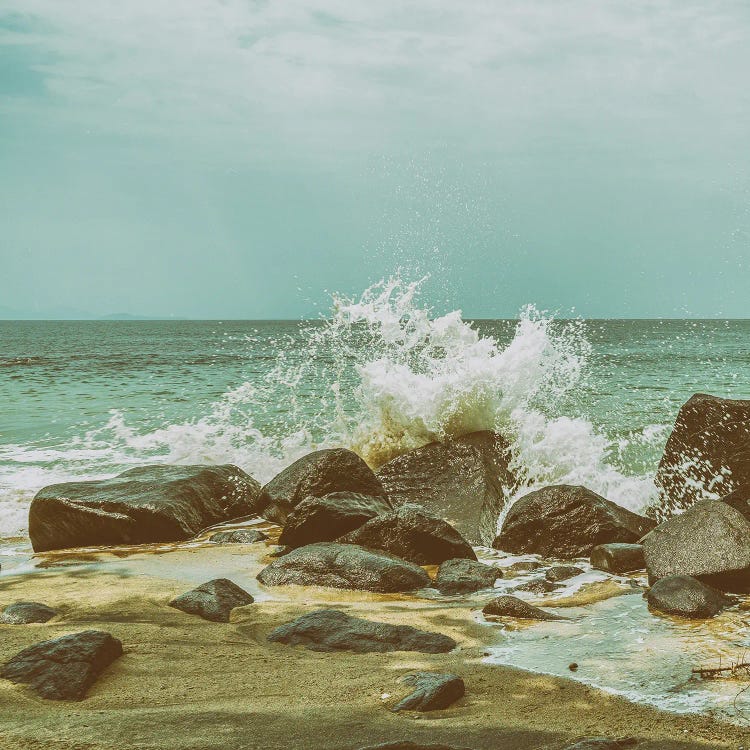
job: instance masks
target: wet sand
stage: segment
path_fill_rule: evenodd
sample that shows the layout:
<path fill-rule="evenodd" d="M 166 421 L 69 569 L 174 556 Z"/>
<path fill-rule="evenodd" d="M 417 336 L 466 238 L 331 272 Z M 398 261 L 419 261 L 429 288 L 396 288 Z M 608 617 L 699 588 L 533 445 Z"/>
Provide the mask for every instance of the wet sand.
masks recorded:
<path fill-rule="evenodd" d="M 441 601 L 305 588 L 278 589 L 247 607 L 234 610 L 230 624 L 211 623 L 166 606 L 171 598 L 207 578 L 227 575 L 255 595 L 262 593 L 253 577 L 262 565 L 263 545 L 218 547 L 201 546 L 161 554 L 139 553 L 123 558 L 93 555 L 82 565 L 58 565 L 75 560 L 69 556 L 48 557 L 51 567 L 0 579 L 0 604 L 21 600 L 42 601 L 59 610 L 59 615 L 46 625 L 0 626 L 0 660 L 4 661 L 24 647 L 41 640 L 89 628 L 104 629 L 123 641 L 125 654 L 105 672 L 82 703 L 50 702 L 37 697 L 26 688 L 0 679 L 0 743 L 5 750 L 23 749 L 79 750 L 139 748 L 239 750 L 243 748 L 352 750 L 369 744 L 403 739 L 451 744 L 458 747 L 516 750 L 558 748 L 586 735 L 639 738 L 648 749 L 737 748 L 750 743 L 750 731 L 701 716 L 678 716 L 629 702 L 575 682 L 483 663 L 493 629 L 479 622 L 470 606 Z M 334 606 L 355 615 L 395 623 L 404 623 L 450 635 L 460 644 L 456 651 L 445 655 L 318 653 L 265 641 L 269 630 L 303 613 L 324 606 Z M 466 696 L 447 710 L 422 714 L 394 714 L 388 709 L 407 691 L 397 679 L 413 669 L 455 672 L 466 680 Z"/>

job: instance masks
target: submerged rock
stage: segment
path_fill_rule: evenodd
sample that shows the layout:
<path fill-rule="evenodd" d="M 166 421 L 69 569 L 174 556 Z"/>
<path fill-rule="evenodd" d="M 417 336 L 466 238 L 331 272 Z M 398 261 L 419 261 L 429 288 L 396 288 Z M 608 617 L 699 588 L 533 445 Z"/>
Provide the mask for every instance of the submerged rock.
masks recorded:
<path fill-rule="evenodd" d="M 550 593 L 560 588 L 560 585 L 554 583 L 544 578 L 539 577 L 513 588 L 512 591 L 520 591 L 538 594 Z"/>
<path fill-rule="evenodd" d="M 646 567 L 643 546 L 639 544 L 611 543 L 599 545 L 592 550 L 590 562 L 593 568 L 617 575 L 644 569 Z"/>
<path fill-rule="evenodd" d="M 350 492 L 336 492 L 320 497 L 307 497 L 300 501 L 288 515 L 278 543 L 293 548 L 319 542 L 329 542 L 357 529 L 369 520 L 392 509 L 387 498 L 366 495 Z"/>
<path fill-rule="evenodd" d="M 209 581 L 177 597 L 170 602 L 169 606 L 190 614 L 197 615 L 207 620 L 217 622 L 229 622 L 232 609 L 253 603 L 254 599 L 250 594 L 225 577 Z"/>
<path fill-rule="evenodd" d="M 526 619 L 547 621 L 554 620 L 564 620 L 565 618 L 558 616 L 541 609 L 513 596 L 507 595 L 497 596 L 484 607 L 482 611 L 485 616 L 496 617 L 510 617 L 520 619 Z"/>
<path fill-rule="evenodd" d="M 502 571 L 495 567 L 467 559 L 458 558 L 445 561 L 439 567 L 434 585 L 437 590 L 446 595 L 453 595 L 473 592 L 487 588 L 492 588 L 496 580 L 503 577 Z"/>
<path fill-rule="evenodd" d="M 82 700 L 100 673 L 123 653 L 121 642 L 106 632 L 89 630 L 41 642 L 24 649 L 9 660 L 0 671 L 0 677 L 15 683 L 26 683 L 43 698 L 58 700 Z"/>
<path fill-rule="evenodd" d="M 20 624 L 43 623 L 48 621 L 57 614 L 56 611 L 46 605 L 36 602 L 17 602 L 6 607 L 0 615 L 0 624 Z"/>
<path fill-rule="evenodd" d="M 209 539 L 209 541 L 218 544 L 250 544 L 259 542 L 268 539 L 268 535 L 257 529 L 234 529 L 215 533 Z"/>
<path fill-rule="evenodd" d="M 360 653 L 402 651 L 415 651 L 427 653 L 445 653 L 454 649 L 457 644 L 453 639 L 445 635 L 421 630 L 405 625 L 393 625 L 352 617 L 338 610 L 324 609 L 304 615 L 273 630 L 268 636 L 269 641 L 302 646 L 315 651 L 350 651 Z"/>
<path fill-rule="evenodd" d="M 464 696 L 465 692 L 465 685 L 463 679 L 453 674 L 444 674 L 428 672 L 419 672 L 405 676 L 402 680 L 403 683 L 414 686 L 415 690 L 394 706 L 392 710 L 396 712 L 404 710 L 425 712 L 445 709 Z"/>
<path fill-rule="evenodd" d="M 656 518 L 663 520 L 701 500 L 713 499 L 743 487 L 750 488 L 750 400 L 731 400 L 700 393 L 694 395 L 682 406 L 676 419 L 674 428 L 668 440 L 654 480 L 661 491 L 661 503 L 654 511 Z"/>
<path fill-rule="evenodd" d="M 275 560 L 258 574 L 257 578 L 263 584 L 269 586 L 290 585 L 317 586 L 374 591 L 383 593 L 413 591 L 430 585 L 430 578 L 422 568 L 392 555 L 368 549 L 352 544 L 330 543 L 319 543 L 299 548 Z"/>
<path fill-rule="evenodd" d="M 260 487 L 253 478 L 235 466 L 177 466 L 156 465 L 134 468 L 110 479 L 50 485 L 39 491 L 32 502 L 29 513 L 29 533 L 34 550 L 38 552 L 71 547 L 147 543 L 185 540 L 209 526 L 255 512 Z"/>
<path fill-rule="evenodd" d="M 703 619 L 712 617 L 719 613 L 724 607 L 731 605 L 733 601 L 721 592 L 692 577 L 684 575 L 676 575 L 661 579 L 655 583 L 646 595 L 649 609 L 654 609 L 667 614 L 678 615 L 686 618 Z"/>
<path fill-rule="evenodd" d="M 380 481 L 363 460 L 354 452 L 341 448 L 315 451 L 301 458 L 285 469 L 262 488 L 259 499 L 259 512 L 264 518 L 283 525 L 290 512 L 306 497 L 322 497 L 337 492 L 346 492 L 385 498 L 386 494 Z"/>
<path fill-rule="evenodd" d="M 445 521 L 427 512 L 419 506 L 412 504 L 405 504 L 397 509 L 371 519 L 354 531 L 342 537 L 341 542 L 361 545 L 373 549 L 382 550 L 420 565 L 439 564 L 447 560 L 458 558 L 476 559 L 476 555 L 470 544 L 451 526 Z"/>
<path fill-rule="evenodd" d="M 393 504 L 397 506 L 407 503 L 415 503 L 423 506 L 437 516 L 449 522 L 472 544 L 490 544 L 495 533 L 499 516 L 505 502 L 506 492 L 514 488 L 518 482 L 509 467 L 511 455 L 508 443 L 501 435 L 490 431 L 479 431 L 440 443 L 435 442 L 395 458 L 381 467 L 377 473 Z"/>
<path fill-rule="evenodd" d="M 544 566 L 541 562 L 533 561 L 519 561 L 503 569 L 505 577 L 512 577 L 521 573 L 531 572 L 544 567 Z"/>
<path fill-rule="evenodd" d="M 576 566 L 565 565 L 561 566 L 554 566 L 548 569 L 544 577 L 549 581 L 554 583 L 570 579 L 584 573 L 583 569 Z"/>
<path fill-rule="evenodd" d="M 696 503 L 683 513 L 675 516 L 662 523 L 642 540 L 646 565 L 650 583 L 672 575 L 690 575 L 716 588 L 741 592 L 750 591 L 750 521 L 739 511 L 729 503 L 707 500 Z"/>
<path fill-rule="evenodd" d="M 494 548 L 516 554 L 539 554 L 543 556 L 567 559 L 590 556 L 592 549 L 599 544 L 615 542 L 634 543 L 655 526 L 654 521 L 629 511 L 609 501 L 585 487 L 565 485 L 554 485 L 532 492 L 516 501 L 507 513 L 500 533 L 493 543 Z"/>

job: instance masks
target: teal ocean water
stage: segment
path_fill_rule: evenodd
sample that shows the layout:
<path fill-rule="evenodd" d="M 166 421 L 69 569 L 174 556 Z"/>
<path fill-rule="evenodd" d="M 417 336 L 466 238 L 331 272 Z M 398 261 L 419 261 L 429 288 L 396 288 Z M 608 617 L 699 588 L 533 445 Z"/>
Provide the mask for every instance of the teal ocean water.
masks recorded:
<path fill-rule="evenodd" d="M 704 391 L 727 397 L 750 398 L 750 321 L 640 320 L 556 321 L 527 308 L 514 320 L 463 321 L 458 311 L 437 317 L 418 305 L 419 286 L 393 281 L 373 287 L 357 300 L 335 299 L 329 319 L 313 322 L 267 321 L 120 321 L 0 322 L 0 538 L 24 538 L 28 505 L 35 492 L 51 482 L 111 475 L 130 466 L 152 462 L 234 462 L 263 482 L 301 453 L 326 445 L 349 445 L 374 465 L 435 438 L 482 428 L 497 428 L 512 440 L 518 469 L 529 487 L 553 481 L 585 483 L 628 508 L 641 509 L 653 496 L 652 476 L 678 408 L 693 392 Z"/>

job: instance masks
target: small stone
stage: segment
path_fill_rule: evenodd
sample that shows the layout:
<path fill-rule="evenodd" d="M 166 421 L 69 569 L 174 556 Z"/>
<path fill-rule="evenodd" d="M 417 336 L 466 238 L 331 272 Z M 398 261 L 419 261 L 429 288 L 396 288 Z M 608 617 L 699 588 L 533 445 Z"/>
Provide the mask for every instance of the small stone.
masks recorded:
<path fill-rule="evenodd" d="M 576 662 L 572 662 L 568 667 L 570 671 L 574 672 L 578 670 L 578 666 L 579 666 Z"/>
<path fill-rule="evenodd" d="M 502 573 L 498 568 L 464 558 L 458 558 L 445 561 L 440 565 L 435 581 L 435 588 L 445 595 L 452 595 L 470 593 L 493 587 L 496 580 L 502 577 Z"/>
<path fill-rule="evenodd" d="M 253 603 L 254 599 L 250 594 L 226 578 L 209 581 L 173 599 L 168 605 L 184 612 L 197 615 L 207 620 L 217 622 L 229 622 L 232 609 Z"/>
<path fill-rule="evenodd" d="M 543 620 L 563 620 L 565 618 L 552 614 L 510 595 L 504 595 L 496 598 L 491 601 L 484 607 L 482 611 L 485 616 L 498 617 L 510 617 L 520 619 Z"/>
<path fill-rule="evenodd" d="M 584 570 L 576 566 L 564 565 L 551 567 L 546 573 L 545 576 L 548 581 L 555 582 L 563 581 L 574 577 L 583 574 Z"/>
<path fill-rule="evenodd" d="M 269 537 L 263 532 L 256 529 L 234 529 L 215 533 L 209 539 L 209 541 L 218 544 L 251 544 L 265 540 Z"/>
<path fill-rule="evenodd" d="M 403 677 L 402 682 L 414 686 L 415 690 L 403 699 L 393 708 L 394 712 L 405 710 L 418 711 L 422 712 L 445 709 L 465 695 L 464 681 L 456 675 L 425 672 L 419 672 Z"/>
<path fill-rule="evenodd" d="M 44 623 L 48 621 L 57 614 L 56 611 L 44 604 L 36 602 L 17 602 L 6 607 L 0 616 L 0 624 L 19 624 Z"/>
<path fill-rule="evenodd" d="M 559 585 L 540 577 L 541 578 L 536 578 L 514 588 L 513 591 L 520 591 L 537 594 L 543 594 L 552 592 L 558 589 Z"/>

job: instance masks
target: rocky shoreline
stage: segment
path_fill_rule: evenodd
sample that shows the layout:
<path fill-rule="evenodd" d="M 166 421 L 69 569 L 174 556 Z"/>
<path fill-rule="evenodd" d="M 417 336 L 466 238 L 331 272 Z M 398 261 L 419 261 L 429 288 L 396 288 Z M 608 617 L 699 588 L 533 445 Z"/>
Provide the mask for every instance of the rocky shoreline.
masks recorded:
<path fill-rule="evenodd" d="M 263 486 L 236 466 L 152 466 L 135 469 L 108 480 L 53 485 L 38 492 L 30 508 L 29 532 L 35 552 L 170 543 L 188 566 L 196 554 L 241 556 L 258 582 L 253 593 L 226 577 L 204 579 L 192 590 L 178 590 L 174 581 L 131 573 L 121 579 L 123 614 L 65 597 L 65 592 L 91 596 L 110 573 L 92 571 L 83 584 L 69 564 L 82 556 L 73 552 L 58 571 L 5 579 L 0 629 L 11 634 L 2 645 L 2 696 L 43 716 L 49 700 L 119 703 L 112 686 L 142 645 L 137 633 L 148 631 L 152 649 L 160 641 L 151 630 L 183 623 L 203 655 L 214 648 L 195 635 L 202 622 L 225 649 L 229 636 L 248 646 L 248 635 L 265 669 L 276 674 L 281 664 L 309 670 L 310 683 L 323 690 L 321 679 L 347 679 L 353 692 L 367 669 L 380 676 L 395 665 L 401 682 L 383 689 L 387 699 L 346 693 L 358 710 L 410 714 L 417 723 L 449 712 L 449 731 L 437 730 L 430 740 L 468 748 L 466 724 L 477 720 L 470 707 L 487 694 L 483 685 L 512 678 L 489 678 L 480 631 L 484 623 L 566 620 L 563 606 L 545 607 L 545 597 L 584 572 L 579 561 L 614 578 L 605 598 L 628 590 L 626 575 L 643 571 L 651 587 L 644 593 L 654 617 L 708 618 L 736 605 L 750 590 L 750 485 L 743 484 L 750 441 L 750 402 L 727 402 L 707 396 L 690 399 L 679 416 L 656 479 L 665 494 L 660 506 L 641 517 L 584 488 L 561 485 L 540 488 L 521 497 L 505 513 L 499 533 L 497 526 L 507 498 L 520 487 L 505 440 L 492 431 L 475 433 L 399 456 L 374 472 L 356 454 L 344 449 L 319 450 L 297 461 Z M 631 728 L 609 719 L 591 723 L 603 737 L 586 747 L 621 747 L 623 738 L 640 747 L 738 747 L 735 730 L 699 717 L 664 719 L 665 723 L 694 722 L 691 736 L 675 740 L 642 728 L 649 709 L 636 707 Z M 475 727 L 473 747 L 566 748 L 585 738 L 582 708 L 567 716 L 551 736 L 537 736 L 539 722 L 529 721 L 510 744 L 490 744 L 490 731 L 503 732 L 506 688 L 495 695 L 496 713 Z M 361 741 L 344 734 L 338 718 L 326 744 L 304 741 L 311 747 L 365 748 L 367 736 L 377 740 L 429 739 L 379 715 Z M 332 721 L 307 690 L 286 692 L 284 710 L 296 723 L 310 701 L 315 722 Z M 534 555 L 536 560 L 506 565 L 478 561 L 475 546 L 484 544 L 504 555 Z M 280 725 L 284 716 L 272 718 L 278 734 L 302 743 L 300 727 Z M 162 684 L 171 666 L 157 658 L 157 668 L 142 675 Z M 265 738 L 257 744 L 226 744 L 230 747 L 290 747 Z M 203 694 L 206 674 L 187 669 Z M 604 706 L 615 699 L 589 696 L 585 701 Z M 197 538 L 204 540 L 189 552 L 178 545 Z M 55 708 L 48 717 L 54 725 L 66 712 Z M 232 681 L 219 691 L 232 704 Z M 180 678 L 190 713 L 190 685 Z M 353 606 L 341 607 L 341 595 L 352 597 Z M 253 712 L 253 690 L 248 691 L 247 710 Z M 702 492 L 695 489 L 698 474 L 703 478 Z M 87 614 L 70 617 L 82 605 Z M 717 498 L 717 485 L 729 492 Z M 254 519 L 265 519 L 264 532 Z M 723 455 L 716 442 L 729 446 Z"/>

